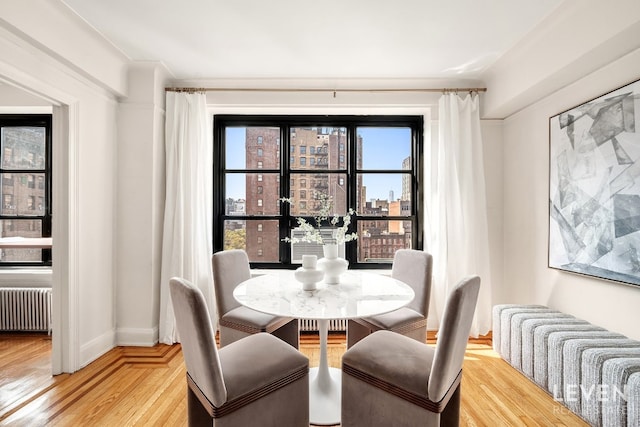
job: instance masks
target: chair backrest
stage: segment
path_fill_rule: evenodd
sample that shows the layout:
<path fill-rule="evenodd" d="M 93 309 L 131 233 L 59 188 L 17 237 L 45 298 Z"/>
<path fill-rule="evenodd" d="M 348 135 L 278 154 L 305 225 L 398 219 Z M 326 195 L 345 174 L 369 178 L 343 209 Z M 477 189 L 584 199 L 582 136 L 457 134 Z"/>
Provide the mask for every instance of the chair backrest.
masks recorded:
<path fill-rule="evenodd" d="M 469 276 L 461 280 L 452 290 L 447 298 L 436 345 L 428 386 L 428 394 L 430 401 L 439 402 L 445 395 L 462 368 L 464 358 L 479 292 L 480 280 L 479 276 Z"/>
<path fill-rule="evenodd" d="M 251 278 L 250 266 L 248 257 L 245 250 L 235 249 L 216 252 L 212 257 L 212 265 L 216 303 L 219 317 L 240 306 L 233 296 L 233 289 L 240 283 Z"/>
<path fill-rule="evenodd" d="M 432 268 L 432 256 L 428 253 L 423 251 L 408 249 L 401 249 L 396 251 L 393 262 L 391 276 L 410 285 L 415 293 L 415 297 L 408 307 L 420 313 L 426 318 L 428 313 L 429 302 L 431 290 Z"/>
<path fill-rule="evenodd" d="M 187 370 L 191 377 L 209 400 L 218 408 L 227 401 L 227 393 L 222 374 L 221 366 L 215 341 L 215 336 L 204 297 L 201 291 L 186 280 L 174 277 L 170 279 L 169 285 L 171 298 L 184 358 Z"/>

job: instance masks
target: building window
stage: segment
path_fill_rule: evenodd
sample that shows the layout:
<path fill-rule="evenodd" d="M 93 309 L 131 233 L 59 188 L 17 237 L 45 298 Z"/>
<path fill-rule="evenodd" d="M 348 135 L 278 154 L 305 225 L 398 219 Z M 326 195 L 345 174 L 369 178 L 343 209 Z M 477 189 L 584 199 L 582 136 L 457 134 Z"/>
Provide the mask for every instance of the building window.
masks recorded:
<path fill-rule="evenodd" d="M 15 207 L 13 204 L 13 195 L 11 194 L 4 194 L 3 197 L 3 206 L 4 210 L 14 209 Z"/>
<path fill-rule="evenodd" d="M 343 216 L 349 208 L 356 209 L 357 215 L 352 217 L 350 229 L 358 233 L 359 239 L 346 245 L 344 253 L 352 268 L 390 268 L 395 250 L 402 248 L 422 249 L 422 173 L 417 154 L 423 152 L 423 118 L 419 116 L 275 116 L 215 115 L 214 131 L 214 252 L 228 247 L 226 235 L 234 232 L 245 240 L 235 243 L 246 250 L 253 268 L 289 267 L 301 263 L 301 254 L 316 250 L 321 257 L 321 246 L 284 243 L 282 238 L 296 236 L 299 216 L 311 221 L 317 212 L 321 195 L 330 197 L 333 203 L 331 215 Z M 252 132 L 262 134 L 267 142 L 262 146 L 265 162 L 262 166 L 249 149 Z M 225 211 L 226 206 L 238 204 L 241 197 L 246 210 Z M 229 129 L 246 136 L 231 142 Z M 292 198 L 293 204 L 278 203 L 281 198 Z M 279 162 L 266 162 L 275 156 Z M 287 153 L 281 159 L 276 153 Z M 279 143 L 272 148 L 272 140 Z"/>
<path fill-rule="evenodd" d="M 263 137 L 261 136 L 257 136 L 257 145 L 262 145 L 263 143 Z"/>
<path fill-rule="evenodd" d="M 2 157 L 0 164 L 0 172 L 2 187 L 2 205 L 0 211 L 1 237 L 50 237 L 52 220 L 51 213 L 51 161 L 52 115 L 0 115 L 0 153 Z M 51 249 L 15 249 L 3 249 L 0 266 L 51 266 Z"/>
<path fill-rule="evenodd" d="M 263 155 L 263 150 L 262 148 L 258 148 L 257 151 L 257 156 L 262 157 Z"/>
<path fill-rule="evenodd" d="M 258 169 L 262 169 L 263 167 L 263 163 L 262 161 L 258 161 L 257 163 L 257 167 Z"/>

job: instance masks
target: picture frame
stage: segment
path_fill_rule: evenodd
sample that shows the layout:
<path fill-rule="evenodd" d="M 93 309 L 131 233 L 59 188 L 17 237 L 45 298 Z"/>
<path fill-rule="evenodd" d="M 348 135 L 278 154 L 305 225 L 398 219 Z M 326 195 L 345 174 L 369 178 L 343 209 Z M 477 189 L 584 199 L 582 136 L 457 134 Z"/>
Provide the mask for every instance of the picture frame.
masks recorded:
<path fill-rule="evenodd" d="M 640 79 L 549 118 L 549 236 L 548 267 L 630 285 L 640 286 L 640 133 L 637 128 L 640 123 Z"/>

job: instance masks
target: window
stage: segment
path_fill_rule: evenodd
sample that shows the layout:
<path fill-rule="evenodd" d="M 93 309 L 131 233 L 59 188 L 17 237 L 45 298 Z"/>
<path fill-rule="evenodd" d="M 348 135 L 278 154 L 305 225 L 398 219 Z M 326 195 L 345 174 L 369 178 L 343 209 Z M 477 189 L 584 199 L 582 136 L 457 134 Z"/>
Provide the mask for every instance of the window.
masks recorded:
<path fill-rule="evenodd" d="M 263 149 L 259 148 L 257 150 L 257 156 L 262 157 L 263 155 Z"/>
<path fill-rule="evenodd" d="M 261 136 L 257 136 L 257 145 L 262 145 L 263 143 L 263 137 Z"/>
<path fill-rule="evenodd" d="M 300 263 L 302 254 L 315 253 L 322 257 L 321 245 L 302 243 L 291 244 L 283 241 L 297 232 L 297 216 L 311 221 L 318 208 L 320 195 L 329 196 L 333 202 L 333 214 L 343 216 L 350 207 L 357 211 L 349 228 L 358 233 L 358 241 L 346 244 L 344 253 L 352 268 L 389 268 L 396 250 L 400 248 L 422 249 L 422 172 L 418 153 L 422 153 L 422 116 L 275 116 L 215 115 L 214 124 L 214 251 L 233 247 L 246 249 L 253 268 L 288 267 Z M 253 134 L 263 135 L 264 164 L 252 157 L 250 146 Z M 231 211 L 228 206 L 238 205 L 241 200 L 246 209 Z M 278 203 L 281 197 L 293 198 L 293 205 Z M 273 156 L 277 158 L 277 162 L 266 162 Z"/>
<path fill-rule="evenodd" d="M 4 202 L 3 206 L 5 210 L 10 209 L 14 209 L 13 200 L 13 195 L 11 194 L 4 194 L 3 196 Z"/>
<path fill-rule="evenodd" d="M 2 156 L 0 163 L 1 189 L 2 193 L 0 215 L 0 228 L 2 237 L 51 237 L 51 231 L 51 115 L 0 115 L 0 152 Z M 0 266 L 38 266 L 51 265 L 51 249 L 5 249 L 0 252 Z"/>

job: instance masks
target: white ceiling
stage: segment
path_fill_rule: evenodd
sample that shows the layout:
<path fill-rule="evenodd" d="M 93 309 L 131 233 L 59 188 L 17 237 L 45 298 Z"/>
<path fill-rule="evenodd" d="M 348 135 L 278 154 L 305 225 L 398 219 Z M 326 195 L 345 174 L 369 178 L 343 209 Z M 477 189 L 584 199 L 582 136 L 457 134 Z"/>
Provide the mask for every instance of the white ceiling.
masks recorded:
<path fill-rule="evenodd" d="M 327 0 L 323 1 L 297 0 L 64 0 L 76 12 L 133 60 L 162 61 L 178 79 L 349 79 L 356 78 L 379 79 L 419 79 L 438 78 L 461 80 L 477 80 L 488 67 L 529 33 L 564 0 Z"/>

